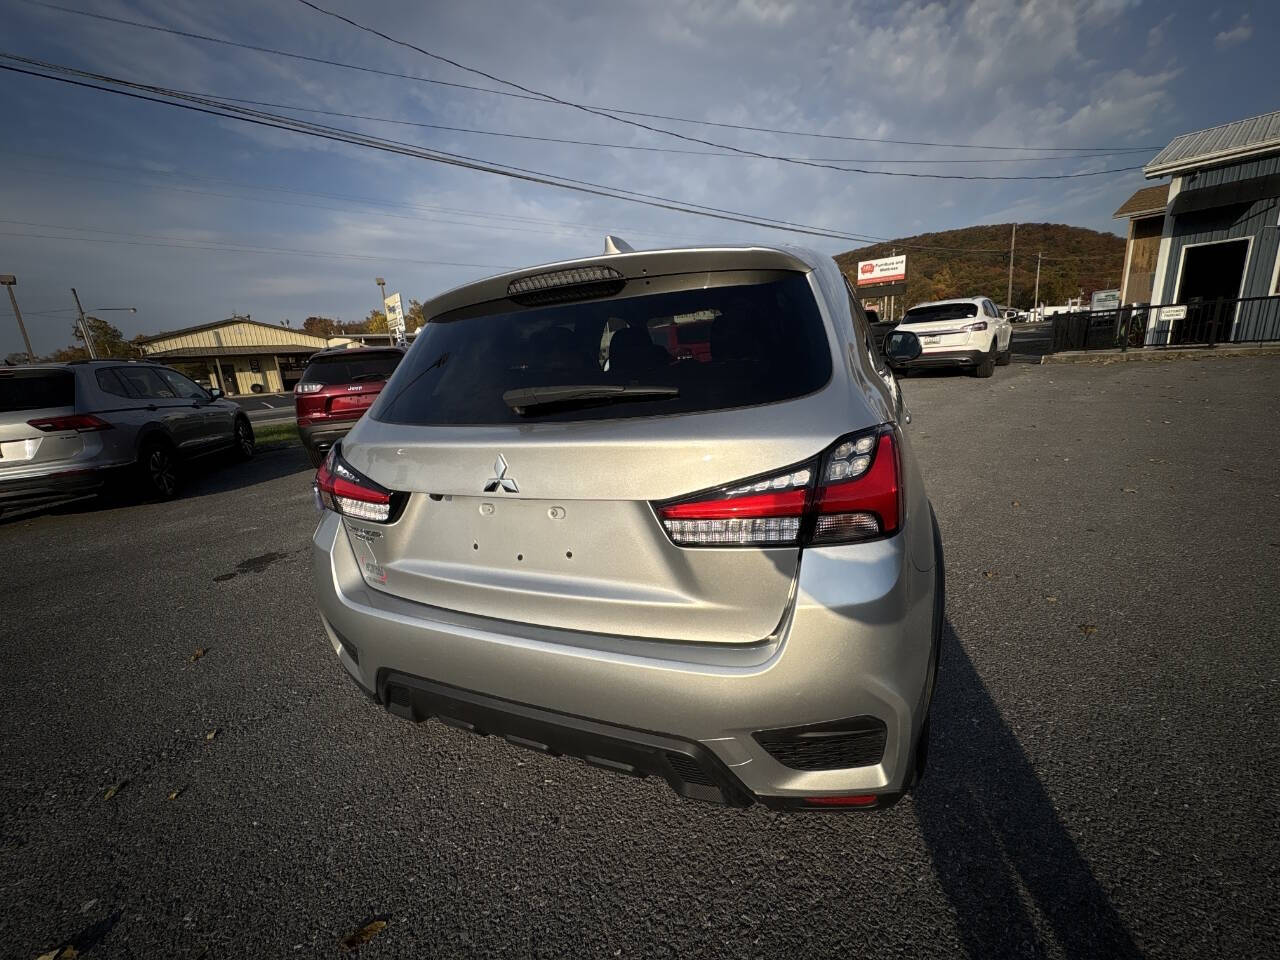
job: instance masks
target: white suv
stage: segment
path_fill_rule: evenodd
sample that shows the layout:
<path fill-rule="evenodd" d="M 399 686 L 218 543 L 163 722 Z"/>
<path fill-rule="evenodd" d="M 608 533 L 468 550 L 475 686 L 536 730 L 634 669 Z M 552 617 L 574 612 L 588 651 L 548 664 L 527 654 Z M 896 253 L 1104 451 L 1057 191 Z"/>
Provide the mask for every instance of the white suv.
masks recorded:
<path fill-rule="evenodd" d="M 907 368 L 951 366 L 969 367 L 976 377 L 992 377 L 995 365 L 1007 365 L 1010 361 L 1012 326 L 989 298 L 978 297 L 923 303 L 908 309 L 900 325 L 919 336 L 922 352 L 918 358 L 900 366 Z"/>

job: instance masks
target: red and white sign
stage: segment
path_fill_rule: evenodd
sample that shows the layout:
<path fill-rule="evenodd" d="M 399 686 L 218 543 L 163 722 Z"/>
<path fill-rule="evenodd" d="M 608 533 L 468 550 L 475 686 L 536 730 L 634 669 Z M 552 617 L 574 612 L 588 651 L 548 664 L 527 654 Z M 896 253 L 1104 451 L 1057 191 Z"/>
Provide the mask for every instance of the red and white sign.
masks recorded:
<path fill-rule="evenodd" d="M 871 285 L 895 282 L 905 280 L 906 274 L 906 254 L 885 258 L 858 262 L 857 286 Z"/>

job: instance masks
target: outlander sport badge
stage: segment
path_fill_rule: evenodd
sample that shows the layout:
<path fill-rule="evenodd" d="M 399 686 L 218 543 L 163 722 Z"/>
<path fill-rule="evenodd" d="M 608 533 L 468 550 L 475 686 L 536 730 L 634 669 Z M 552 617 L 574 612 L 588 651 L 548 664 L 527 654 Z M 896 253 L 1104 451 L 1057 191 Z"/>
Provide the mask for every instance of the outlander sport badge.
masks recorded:
<path fill-rule="evenodd" d="M 514 480 L 506 477 L 508 465 L 504 457 L 500 453 L 494 464 L 495 476 L 484 485 L 484 492 L 494 492 L 500 489 L 505 492 L 518 493 L 518 486 Z"/>

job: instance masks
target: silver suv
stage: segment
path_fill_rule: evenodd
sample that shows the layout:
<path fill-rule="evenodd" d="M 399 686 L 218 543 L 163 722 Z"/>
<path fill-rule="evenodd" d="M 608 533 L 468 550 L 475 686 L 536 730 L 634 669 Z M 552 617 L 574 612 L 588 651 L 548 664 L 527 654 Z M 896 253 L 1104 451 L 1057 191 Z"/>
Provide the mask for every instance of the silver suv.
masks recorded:
<path fill-rule="evenodd" d="M 685 796 L 731 804 L 818 810 L 883 808 L 910 789 L 922 772 L 943 612 L 943 569 L 938 531 L 907 435 L 897 386 L 873 339 L 864 311 L 829 257 L 790 248 L 729 247 L 621 253 L 522 270 L 459 287 L 426 304 L 428 323 L 365 417 L 330 453 L 314 481 L 322 516 L 314 535 L 314 580 L 323 624 L 342 667 L 368 695 L 398 717 L 429 719 L 623 773 L 659 776 Z M 904 361 L 920 349 L 911 333 L 891 335 L 888 349 Z"/>
<path fill-rule="evenodd" d="M 100 491 L 113 482 L 128 491 L 166 500 L 176 495 L 186 461 L 204 454 L 227 451 L 245 460 L 254 454 L 254 434 L 247 418 L 235 402 L 221 398 L 220 391 L 208 391 L 177 371 L 151 362 L 116 360 L 0 366 L 0 511 L 68 499 Z"/>

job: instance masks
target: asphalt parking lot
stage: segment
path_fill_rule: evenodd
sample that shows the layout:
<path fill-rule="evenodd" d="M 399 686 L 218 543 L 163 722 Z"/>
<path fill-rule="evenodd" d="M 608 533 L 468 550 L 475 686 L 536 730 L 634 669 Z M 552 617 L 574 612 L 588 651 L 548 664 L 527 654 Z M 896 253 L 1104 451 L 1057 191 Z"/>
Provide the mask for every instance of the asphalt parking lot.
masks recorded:
<path fill-rule="evenodd" d="M 250 466 L 221 468 L 171 504 L 68 507 L 0 522 L 0 552 L 6 559 L 0 637 L 0 954 L 33 958 L 67 944 L 89 957 L 333 957 L 340 939 L 376 917 L 386 922 L 360 956 L 492 956 L 1259 957 L 1280 953 L 1280 745 L 1280 609 L 1275 572 L 1280 553 L 1280 362 L 1263 359 L 999 369 L 990 381 L 937 373 L 904 381 L 918 450 L 947 545 L 948 617 L 928 774 L 918 793 L 885 813 L 843 816 L 727 810 L 677 798 L 664 785 L 622 778 L 429 723 L 415 728 L 369 705 L 343 677 L 311 609 L 306 546 L 315 521 L 302 450 L 263 452 Z"/>

